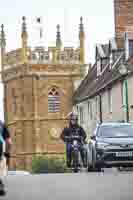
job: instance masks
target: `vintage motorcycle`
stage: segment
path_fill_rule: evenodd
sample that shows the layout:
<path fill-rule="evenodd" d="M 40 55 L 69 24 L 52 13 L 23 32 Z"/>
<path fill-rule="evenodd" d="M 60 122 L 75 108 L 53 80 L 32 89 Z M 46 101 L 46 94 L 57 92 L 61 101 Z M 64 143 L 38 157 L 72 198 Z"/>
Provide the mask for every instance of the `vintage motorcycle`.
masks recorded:
<path fill-rule="evenodd" d="M 73 136 L 65 136 L 65 138 L 67 142 L 69 141 L 71 143 L 72 147 L 72 152 L 71 150 L 72 156 L 72 169 L 74 173 L 75 171 L 75 173 L 79 171 L 80 169 L 80 145 L 84 144 L 83 143 L 83 140 L 81 136 L 75 135 L 71 135 Z"/>

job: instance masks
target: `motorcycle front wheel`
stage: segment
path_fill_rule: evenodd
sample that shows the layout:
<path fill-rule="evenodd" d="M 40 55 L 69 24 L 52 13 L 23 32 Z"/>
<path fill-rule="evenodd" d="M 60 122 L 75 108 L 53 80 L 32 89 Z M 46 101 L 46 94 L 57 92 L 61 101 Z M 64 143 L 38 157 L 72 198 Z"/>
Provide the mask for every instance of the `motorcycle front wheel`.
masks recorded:
<path fill-rule="evenodd" d="M 79 170 L 79 152 L 76 150 L 74 150 L 73 153 L 73 170 L 76 174 Z"/>

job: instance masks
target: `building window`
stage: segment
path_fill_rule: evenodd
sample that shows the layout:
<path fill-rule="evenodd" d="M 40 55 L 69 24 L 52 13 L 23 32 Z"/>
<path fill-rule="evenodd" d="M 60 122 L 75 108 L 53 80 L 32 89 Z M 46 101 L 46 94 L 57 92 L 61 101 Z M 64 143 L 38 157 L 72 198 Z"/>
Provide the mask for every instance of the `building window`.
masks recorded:
<path fill-rule="evenodd" d="M 60 110 L 60 96 L 58 90 L 54 87 L 49 91 L 48 96 L 48 112 L 53 113 L 59 112 Z"/>
<path fill-rule="evenodd" d="M 99 104 L 98 100 L 98 96 L 97 98 L 96 96 L 95 103 L 96 115 L 98 112 Z"/>
<path fill-rule="evenodd" d="M 125 90 L 125 85 L 123 80 L 121 83 L 121 99 L 122 107 L 125 108 L 126 108 L 126 103 Z"/>
<path fill-rule="evenodd" d="M 93 114 L 92 101 L 89 101 L 88 104 L 88 115 L 91 120 L 93 119 Z"/>
<path fill-rule="evenodd" d="M 108 89 L 108 105 L 109 113 L 113 112 L 112 111 L 112 89 Z"/>
<path fill-rule="evenodd" d="M 40 60 L 44 60 L 44 56 L 43 53 L 40 57 Z"/>
<path fill-rule="evenodd" d="M 89 105 L 90 118 L 91 120 L 93 117 L 93 111 L 92 106 L 92 102 L 90 102 Z"/>
<path fill-rule="evenodd" d="M 76 110 L 78 114 L 78 106 L 76 106 Z"/>
<path fill-rule="evenodd" d="M 61 60 L 64 61 L 65 60 L 65 56 L 63 55 L 61 55 Z"/>
<path fill-rule="evenodd" d="M 84 118 L 83 107 L 80 107 L 80 122 L 81 124 L 84 123 Z"/>
<path fill-rule="evenodd" d="M 90 102 L 88 102 L 88 116 L 90 113 Z"/>
<path fill-rule="evenodd" d="M 133 56 L 133 40 L 129 40 L 129 57 Z"/>
<path fill-rule="evenodd" d="M 32 54 L 32 59 L 35 60 L 37 59 L 35 54 Z"/>

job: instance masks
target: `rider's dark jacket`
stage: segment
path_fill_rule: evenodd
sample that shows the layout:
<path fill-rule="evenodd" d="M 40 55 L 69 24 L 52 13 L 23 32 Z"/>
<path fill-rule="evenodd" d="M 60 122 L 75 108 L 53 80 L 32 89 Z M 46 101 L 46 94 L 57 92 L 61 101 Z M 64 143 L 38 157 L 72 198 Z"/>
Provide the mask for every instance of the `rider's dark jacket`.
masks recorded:
<path fill-rule="evenodd" d="M 61 134 L 61 139 L 65 142 L 66 142 L 65 137 L 65 136 L 78 135 L 82 137 L 83 138 L 83 142 L 84 142 L 86 138 L 86 134 L 83 128 L 77 124 L 73 125 L 72 125 L 70 122 L 69 127 L 65 127 Z"/>

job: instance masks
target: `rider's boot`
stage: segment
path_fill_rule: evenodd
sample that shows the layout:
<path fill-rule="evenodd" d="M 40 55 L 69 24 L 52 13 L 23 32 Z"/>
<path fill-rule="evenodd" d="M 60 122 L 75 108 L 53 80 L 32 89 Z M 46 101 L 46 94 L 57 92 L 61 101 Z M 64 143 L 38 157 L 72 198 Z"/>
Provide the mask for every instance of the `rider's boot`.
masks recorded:
<path fill-rule="evenodd" d="M 67 167 L 70 168 L 71 168 L 71 162 L 69 161 L 67 161 Z"/>

